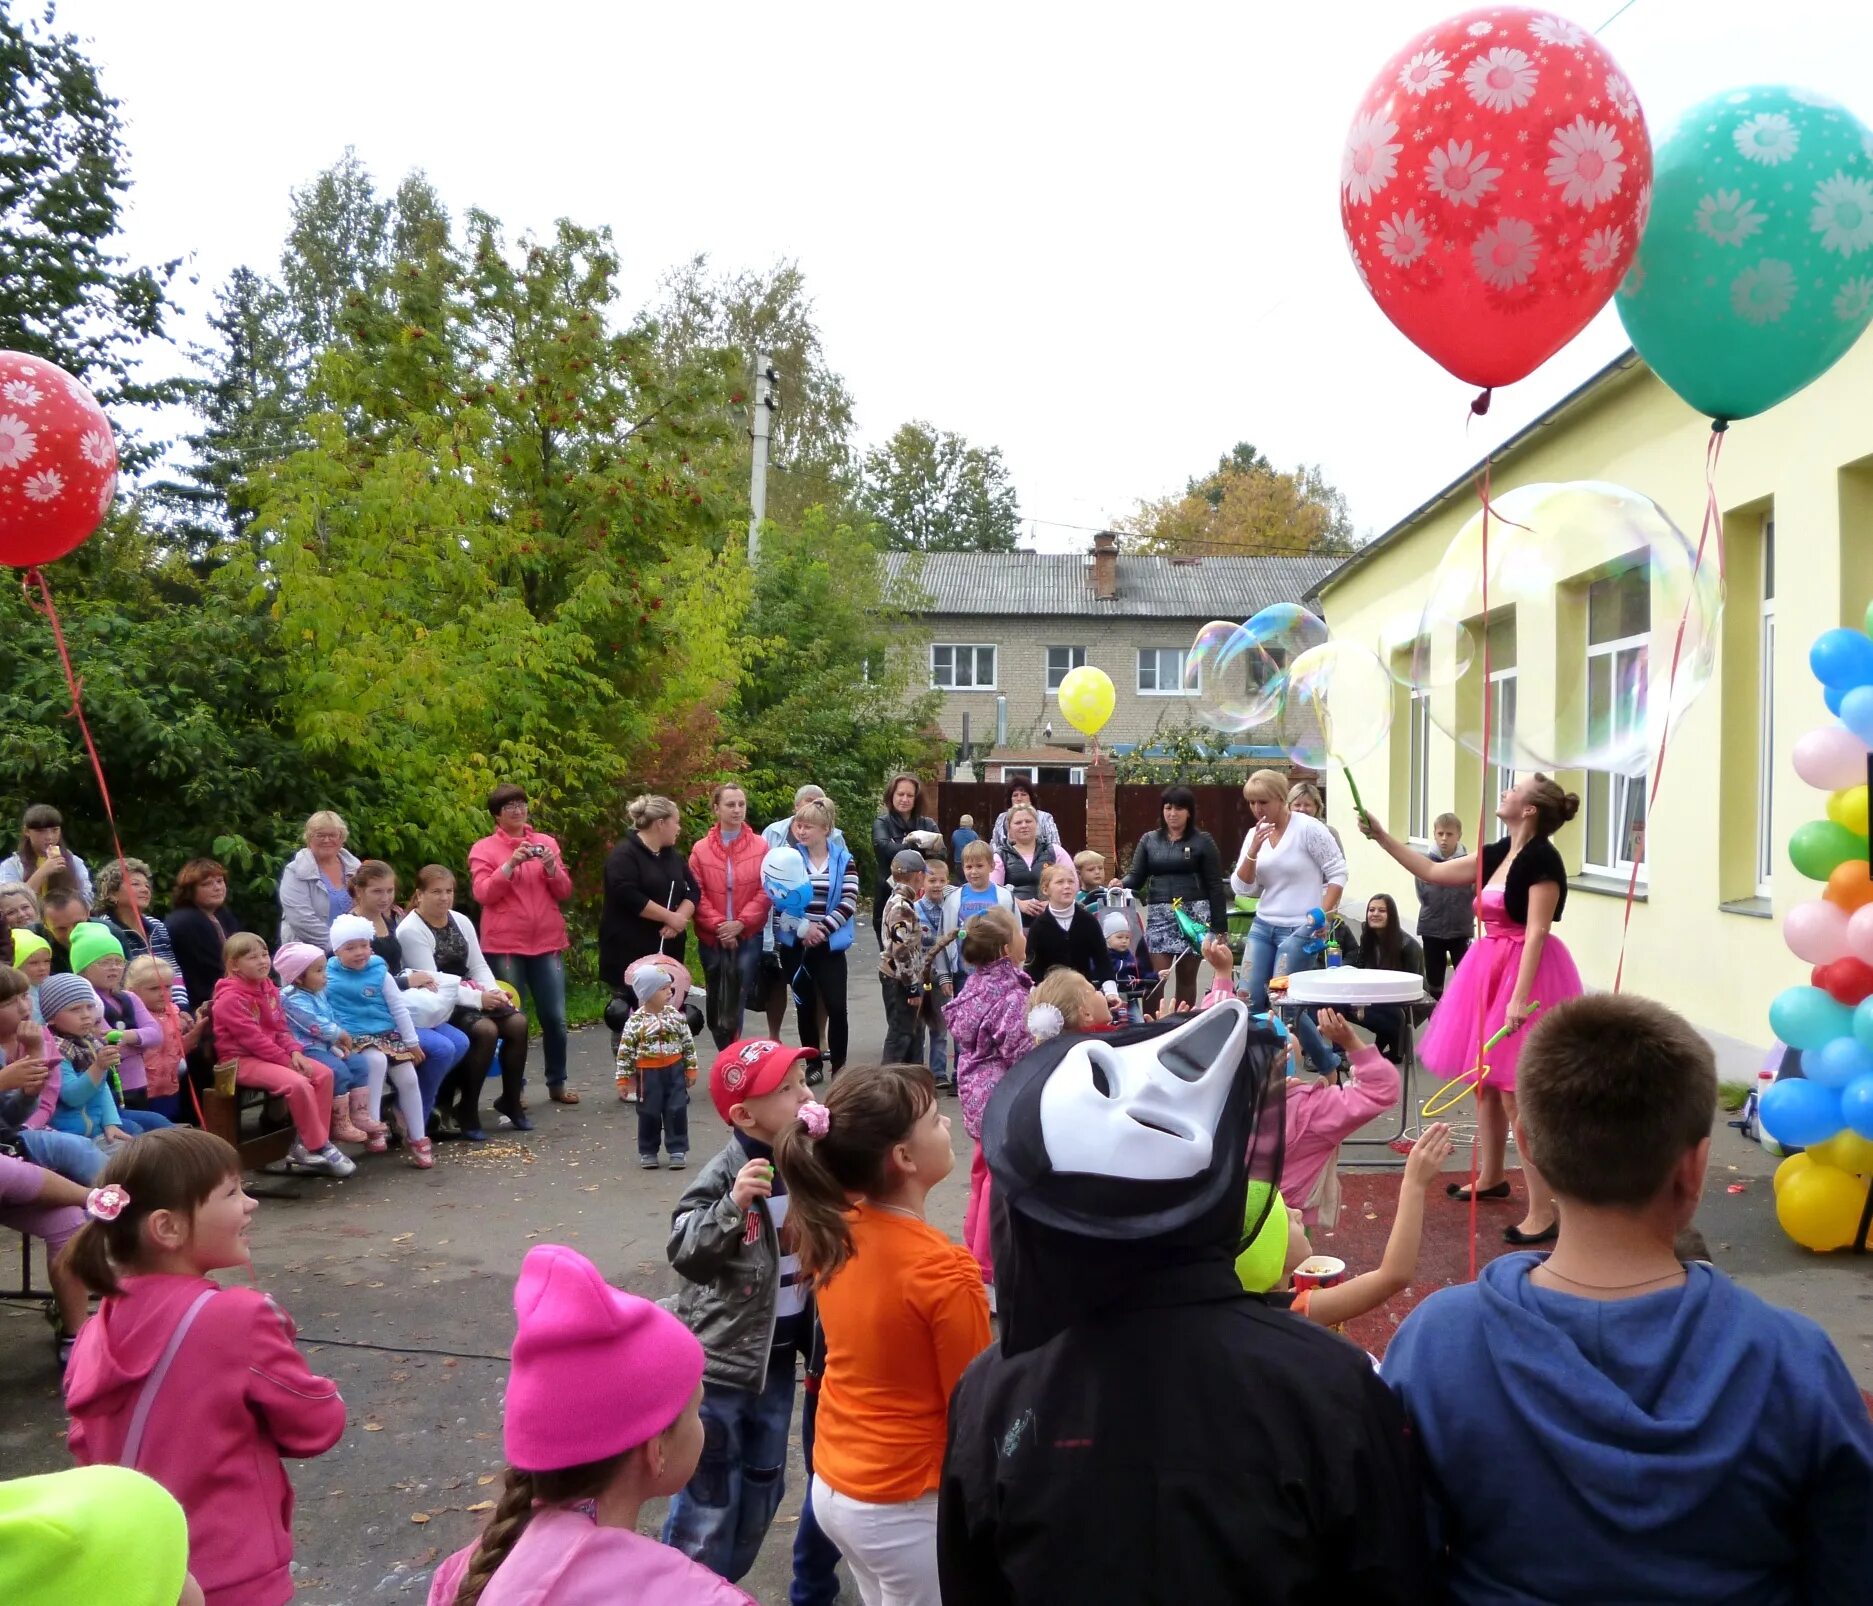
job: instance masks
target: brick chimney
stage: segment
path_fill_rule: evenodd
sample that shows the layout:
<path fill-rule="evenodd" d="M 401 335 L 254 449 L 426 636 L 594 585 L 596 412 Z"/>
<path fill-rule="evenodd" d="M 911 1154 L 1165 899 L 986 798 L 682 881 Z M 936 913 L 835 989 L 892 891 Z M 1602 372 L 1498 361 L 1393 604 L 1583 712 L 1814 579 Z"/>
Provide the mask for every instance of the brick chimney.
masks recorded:
<path fill-rule="evenodd" d="M 1108 529 L 1095 535 L 1093 544 L 1092 575 L 1095 600 L 1103 602 L 1116 602 L 1118 598 L 1118 581 L 1117 572 L 1118 546 L 1116 534 Z"/>

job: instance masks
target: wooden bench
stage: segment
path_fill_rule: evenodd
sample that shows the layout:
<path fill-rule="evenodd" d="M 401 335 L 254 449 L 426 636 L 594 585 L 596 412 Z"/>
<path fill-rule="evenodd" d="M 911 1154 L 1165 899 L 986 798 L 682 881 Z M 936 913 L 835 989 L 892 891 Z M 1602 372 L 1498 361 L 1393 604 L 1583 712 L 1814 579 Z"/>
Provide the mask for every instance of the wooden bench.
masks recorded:
<path fill-rule="evenodd" d="M 268 1126 L 265 1114 L 266 1094 L 258 1088 L 238 1088 L 233 1096 L 222 1095 L 211 1087 L 201 1095 L 204 1127 L 236 1148 L 244 1169 L 259 1170 L 283 1160 L 298 1135 L 290 1120 L 278 1126 Z M 252 1116 L 251 1130 L 247 1136 L 242 1136 L 242 1118 L 245 1113 Z"/>

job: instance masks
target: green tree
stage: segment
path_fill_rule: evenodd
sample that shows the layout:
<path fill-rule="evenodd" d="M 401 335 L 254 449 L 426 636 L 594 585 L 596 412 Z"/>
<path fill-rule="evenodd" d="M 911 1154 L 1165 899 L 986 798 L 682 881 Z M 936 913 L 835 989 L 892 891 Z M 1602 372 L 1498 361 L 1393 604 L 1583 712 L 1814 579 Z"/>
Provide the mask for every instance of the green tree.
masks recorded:
<path fill-rule="evenodd" d="M 963 437 L 917 420 L 904 424 L 885 445 L 866 455 L 862 499 L 893 549 L 929 551 L 1012 551 L 1016 547 L 1019 524 L 1018 499 L 998 448 L 973 448 Z"/>
<path fill-rule="evenodd" d="M 152 343 L 163 338 L 167 290 L 179 263 L 133 266 L 115 243 L 131 178 L 117 101 L 103 91 L 97 72 L 73 35 L 58 30 L 54 8 L 48 4 L 37 22 L 0 11 L 0 239 L 5 241 L 4 272 L 0 272 L 0 348 L 25 351 L 52 361 L 86 382 L 112 417 L 123 462 L 132 471 L 150 461 L 159 447 L 128 434 L 124 409 L 175 401 L 182 393 L 178 382 L 148 379 L 144 367 Z"/>
<path fill-rule="evenodd" d="M 790 812 L 795 788 L 806 780 L 823 787 L 839 806 L 849 841 L 869 885 L 869 829 L 884 778 L 895 769 L 933 770 L 945 748 L 935 722 L 939 697 L 923 685 L 926 642 L 914 581 L 894 586 L 868 531 L 815 508 L 796 527 L 774 526 L 764 540 L 746 624 L 746 669 L 723 726 L 758 824 Z"/>
<path fill-rule="evenodd" d="M 780 376 L 770 449 L 768 515 L 781 522 L 795 522 L 815 505 L 840 506 L 849 499 L 856 485 L 856 465 L 850 444 L 854 408 L 843 378 L 831 368 L 823 350 L 804 276 L 796 262 L 781 261 L 765 273 L 712 274 L 705 256 L 696 256 L 665 275 L 654 319 L 664 360 L 678 363 L 702 352 L 726 350 L 734 355 L 739 381 L 730 399 L 746 428 L 757 356 L 766 355 Z"/>
<path fill-rule="evenodd" d="M 1320 468 L 1304 464 L 1290 472 L 1278 471 L 1252 446 L 1240 442 L 1209 475 L 1189 481 L 1184 493 L 1141 503 L 1135 513 L 1116 523 L 1130 550 L 1158 554 L 1247 556 L 1350 553 L 1356 545 L 1345 495 L 1329 482 Z"/>
<path fill-rule="evenodd" d="M 311 755 L 348 781 L 363 840 L 402 863 L 432 857 L 455 863 L 487 823 L 479 801 L 497 780 L 522 781 L 594 878 L 600 849 L 620 830 L 624 780 L 670 727 L 707 727 L 736 680 L 745 573 L 724 533 L 745 516 L 724 469 L 740 445 L 725 422 L 728 379 L 719 360 L 666 371 L 646 329 L 609 330 L 617 262 L 607 234 L 561 222 L 553 238 L 507 248 L 493 219 L 474 213 L 461 252 L 430 230 L 424 250 L 346 294 L 337 340 L 318 360 L 306 447 L 253 477 L 259 552 L 239 556 L 223 573 L 229 605 L 266 608 L 282 627 L 293 730 Z"/>

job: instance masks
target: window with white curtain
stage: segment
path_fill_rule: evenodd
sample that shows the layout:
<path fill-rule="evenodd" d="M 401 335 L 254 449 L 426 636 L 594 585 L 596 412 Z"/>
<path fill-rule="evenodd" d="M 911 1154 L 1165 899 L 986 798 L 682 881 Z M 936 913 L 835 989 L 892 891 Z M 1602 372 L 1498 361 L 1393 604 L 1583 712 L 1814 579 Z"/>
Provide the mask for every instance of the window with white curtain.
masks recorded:
<path fill-rule="evenodd" d="M 1644 741 L 1650 630 L 1650 569 L 1642 563 L 1592 582 L 1588 589 L 1586 674 L 1587 718 L 1591 744 L 1630 749 L 1635 738 Z M 1628 875 L 1644 847 L 1647 774 L 1643 769 L 1634 775 L 1593 769 L 1587 772 L 1585 869 L 1613 875 Z"/>
<path fill-rule="evenodd" d="M 1772 830 L 1775 762 L 1774 725 L 1776 612 L 1775 605 L 1775 525 L 1772 513 L 1763 520 L 1760 603 L 1759 676 L 1759 737 L 1756 850 L 1758 895 L 1765 898 L 1773 895 L 1773 874 L 1777 856 Z"/>

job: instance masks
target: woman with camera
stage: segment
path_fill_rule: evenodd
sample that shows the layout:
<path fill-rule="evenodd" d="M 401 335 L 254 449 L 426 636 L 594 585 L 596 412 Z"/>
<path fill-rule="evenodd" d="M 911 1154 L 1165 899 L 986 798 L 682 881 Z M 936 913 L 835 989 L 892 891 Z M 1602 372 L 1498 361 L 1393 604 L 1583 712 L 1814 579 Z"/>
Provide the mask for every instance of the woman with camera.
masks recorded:
<path fill-rule="evenodd" d="M 481 908 L 481 940 L 486 960 L 496 976 L 532 998 L 540 1022 L 549 1098 L 556 1103 L 577 1104 L 580 1096 L 566 1087 L 567 1055 L 564 955 L 569 940 L 561 906 L 572 897 L 573 887 L 556 839 L 531 827 L 526 792 L 518 785 L 506 784 L 494 788 L 487 803 L 497 828 L 470 848 L 469 865 L 474 898 Z"/>

